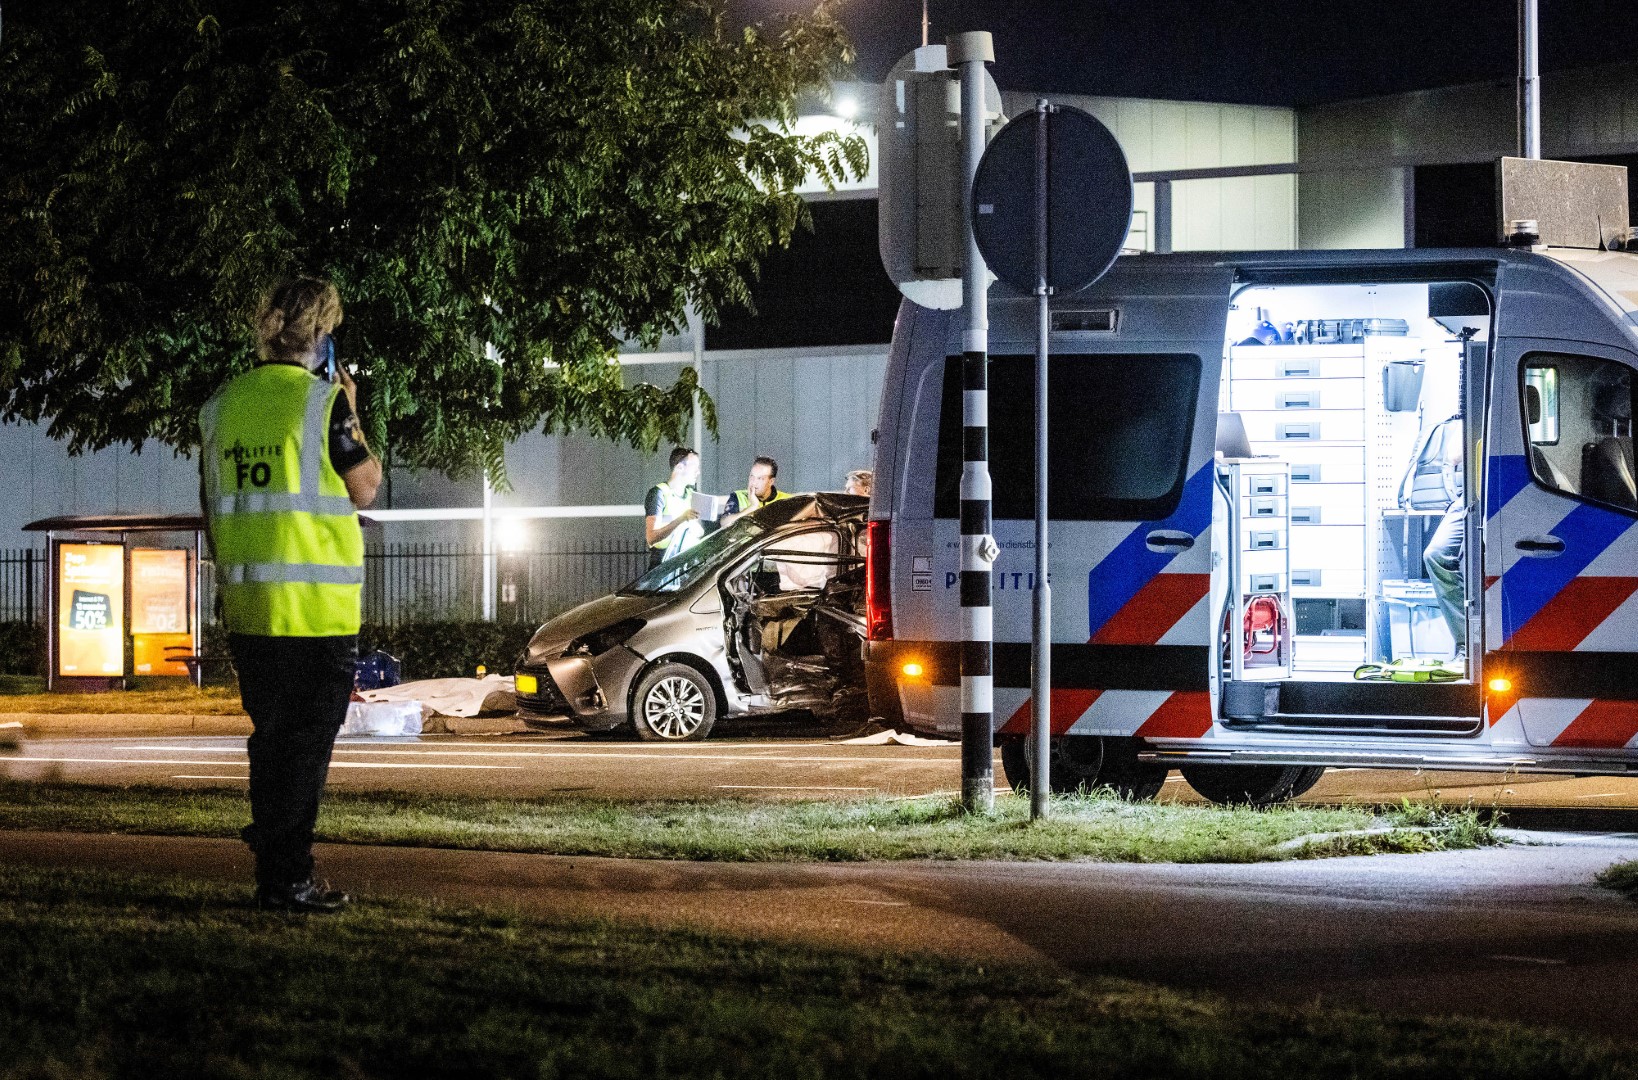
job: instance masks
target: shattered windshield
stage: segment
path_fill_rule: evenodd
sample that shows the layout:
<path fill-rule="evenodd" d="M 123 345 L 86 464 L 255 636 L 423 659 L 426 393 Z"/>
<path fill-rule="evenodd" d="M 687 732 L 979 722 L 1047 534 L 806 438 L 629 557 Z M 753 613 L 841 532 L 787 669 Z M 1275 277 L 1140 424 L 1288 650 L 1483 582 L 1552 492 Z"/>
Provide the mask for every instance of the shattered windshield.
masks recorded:
<path fill-rule="evenodd" d="M 736 556 L 757 539 L 767 533 L 771 526 L 758 515 L 747 515 L 727 528 L 711 534 L 691 548 L 653 568 L 620 592 L 628 594 L 659 594 L 674 593 L 692 586 L 721 563 Z"/>

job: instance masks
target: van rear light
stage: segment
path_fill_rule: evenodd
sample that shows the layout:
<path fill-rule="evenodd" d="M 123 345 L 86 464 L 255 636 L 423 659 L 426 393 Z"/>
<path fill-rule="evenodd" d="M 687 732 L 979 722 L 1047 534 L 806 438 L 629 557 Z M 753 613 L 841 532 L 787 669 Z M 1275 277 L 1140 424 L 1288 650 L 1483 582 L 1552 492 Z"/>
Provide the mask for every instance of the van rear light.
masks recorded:
<path fill-rule="evenodd" d="M 866 605 L 867 639 L 873 641 L 892 640 L 893 634 L 890 583 L 891 560 L 890 553 L 890 520 L 873 520 L 867 522 L 866 549 Z"/>

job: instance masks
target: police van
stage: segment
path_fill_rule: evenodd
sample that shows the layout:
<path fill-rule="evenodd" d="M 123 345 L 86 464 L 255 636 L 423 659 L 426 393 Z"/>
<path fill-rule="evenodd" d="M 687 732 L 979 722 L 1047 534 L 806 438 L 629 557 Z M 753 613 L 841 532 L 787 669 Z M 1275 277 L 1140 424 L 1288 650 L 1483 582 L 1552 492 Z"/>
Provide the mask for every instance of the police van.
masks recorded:
<path fill-rule="evenodd" d="M 1208 799 L 1262 803 L 1301 794 L 1330 766 L 1621 773 L 1638 768 L 1638 511 L 1632 432 L 1634 368 L 1638 366 L 1638 252 L 1620 250 L 1626 235 L 1586 248 L 1549 247 L 1524 236 L 1495 248 L 1123 256 L 1094 286 L 1051 302 L 1050 479 L 1054 788 L 1109 784 L 1134 797 L 1152 796 L 1174 766 Z M 959 731 L 959 487 L 962 457 L 961 315 L 904 303 L 898 316 L 881 406 L 869 541 L 868 669 L 873 709 L 921 731 Z M 995 284 L 990 291 L 989 466 L 993 484 L 995 732 L 1009 781 L 1026 786 L 1033 535 L 1033 359 L 1036 301 Z"/>

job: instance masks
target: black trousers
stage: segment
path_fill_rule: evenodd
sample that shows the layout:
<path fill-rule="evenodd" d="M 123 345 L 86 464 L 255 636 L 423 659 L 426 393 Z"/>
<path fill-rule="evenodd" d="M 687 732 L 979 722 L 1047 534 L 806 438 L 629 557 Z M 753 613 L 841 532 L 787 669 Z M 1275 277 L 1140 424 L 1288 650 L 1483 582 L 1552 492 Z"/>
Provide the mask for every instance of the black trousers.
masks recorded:
<path fill-rule="evenodd" d="M 313 872 L 312 843 L 316 818 L 336 735 L 344 721 L 353 686 L 357 636 L 313 638 L 271 637 L 231 634 L 228 643 L 238 675 L 242 703 L 254 726 L 248 742 L 252 823 L 241 833 L 256 857 L 256 878 L 259 885 L 295 884 L 309 879 Z"/>

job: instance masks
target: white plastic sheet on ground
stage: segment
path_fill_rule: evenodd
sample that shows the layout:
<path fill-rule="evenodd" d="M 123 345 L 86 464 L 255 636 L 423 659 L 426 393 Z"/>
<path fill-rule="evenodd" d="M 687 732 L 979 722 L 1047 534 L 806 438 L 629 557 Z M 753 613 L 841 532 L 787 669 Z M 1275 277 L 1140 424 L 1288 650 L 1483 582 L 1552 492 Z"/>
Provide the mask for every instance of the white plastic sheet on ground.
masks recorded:
<path fill-rule="evenodd" d="M 343 736 L 374 736 L 389 737 L 421 734 L 422 728 L 422 708 L 420 702 L 412 700 L 393 702 L 353 702 L 349 704 L 347 715 L 339 734 Z"/>
<path fill-rule="evenodd" d="M 952 740 L 940 738 L 928 738 L 909 733 L 890 730 L 850 739 L 842 740 L 843 744 L 854 745 L 889 745 L 922 746 L 942 746 L 951 745 Z"/>
<path fill-rule="evenodd" d="M 481 678 L 451 678 L 415 681 L 376 690 L 362 691 L 359 696 L 367 702 L 417 702 L 433 712 L 453 717 L 471 717 L 487 711 L 510 712 L 517 710 L 513 677 L 493 674 Z"/>

